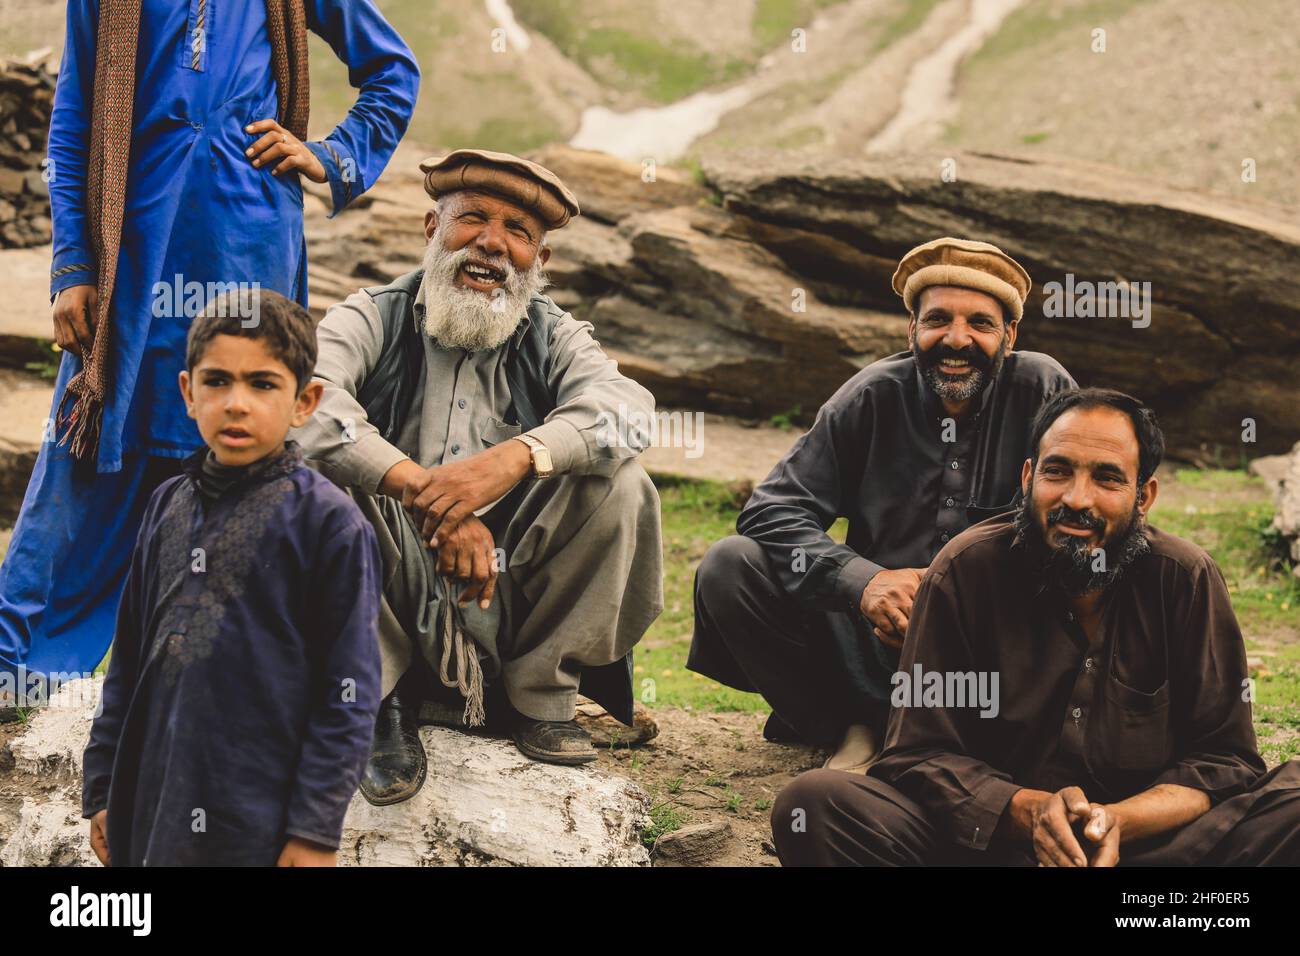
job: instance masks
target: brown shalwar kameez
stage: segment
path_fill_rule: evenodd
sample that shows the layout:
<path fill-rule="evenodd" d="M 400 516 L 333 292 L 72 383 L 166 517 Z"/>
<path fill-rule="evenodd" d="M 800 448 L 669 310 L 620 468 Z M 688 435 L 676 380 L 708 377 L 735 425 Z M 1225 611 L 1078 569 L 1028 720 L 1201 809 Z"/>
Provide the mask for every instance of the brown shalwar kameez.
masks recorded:
<path fill-rule="evenodd" d="M 1211 810 L 1179 830 L 1120 846 L 1121 865 L 1300 863 L 1300 764 L 1289 763 L 1267 774 L 1255 746 L 1244 645 L 1222 575 L 1206 552 L 1186 540 L 1149 528 L 1150 552 L 1137 560 L 1105 594 L 1096 639 L 1090 643 L 1058 590 L 1044 583 L 1021 547 L 1014 547 L 1011 513 L 984 521 L 958 536 L 939 554 L 919 588 L 900 665 L 902 674 L 966 674 L 998 677 L 995 715 L 982 718 L 980 703 L 945 700 L 919 704 L 916 690 L 891 711 L 884 755 L 865 778 L 831 770 L 804 774 L 782 793 L 773 810 L 774 843 L 784 864 L 1035 863 L 1031 848 L 1012 843 L 999 824 L 1014 792 L 1024 787 L 1049 791 L 1077 785 L 1091 802 L 1114 803 L 1163 783 L 1202 789 L 1212 800 Z"/>

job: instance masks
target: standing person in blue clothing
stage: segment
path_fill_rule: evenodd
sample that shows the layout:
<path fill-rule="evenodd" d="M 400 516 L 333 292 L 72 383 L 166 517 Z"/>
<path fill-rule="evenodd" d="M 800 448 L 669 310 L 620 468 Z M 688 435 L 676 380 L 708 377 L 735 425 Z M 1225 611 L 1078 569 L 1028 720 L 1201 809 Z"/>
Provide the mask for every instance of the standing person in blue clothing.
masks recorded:
<path fill-rule="evenodd" d="M 176 392 L 189 324 L 214 292 L 235 287 L 273 290 L 306 304 L 307 274 L 300 175 L 330 186 L 334 216 L 376 181 L 408 125 L 417 94 L 419 72 L 413 54 L 369 0 L 69 0 L 65 46 L 50 128 L 49 165 L 54 238 L 51 286 L 56 342 L 67 351 L 57 379 L 52 417 L 0 574 L 0 668 L 46 674 L 90 671 L 104 657 L 131 549 L 149 494 L 203 443 Z M 344 64 L 359 95 L 347 117 L 321 142 L 306 142 L 309 92 L 306 30 L 324 37 Z"/>
<path fill-rule="evenodd" d="M 276 292 L 234 293 L 249 309 L 210 310 L 194 321 L 179 386 L 207 446 L 185 461 L 184 474 L 161 485 L 148 504 L 117 616 L 114 650 L 83 762 L 83 816 L 90 820 L 91 846 L 105 865 L 334 865 L 345 814 L 368 756 L 380 694 L 379 616 L 381 561 L 378 542 L 366 518 L 345 493 L 302 462 L 301 452 L 285 435 L 311 417 L 324 387 L 311 379 L 318 351 L 311 315 Z"/>

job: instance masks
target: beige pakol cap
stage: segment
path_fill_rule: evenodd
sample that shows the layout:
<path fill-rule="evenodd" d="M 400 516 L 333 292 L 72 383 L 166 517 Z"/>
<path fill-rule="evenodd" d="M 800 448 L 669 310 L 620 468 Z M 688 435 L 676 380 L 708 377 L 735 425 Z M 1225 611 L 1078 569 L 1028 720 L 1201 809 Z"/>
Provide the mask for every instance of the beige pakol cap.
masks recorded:
<path fill-rule="evenodd" d="M 549 229 L 559 229 L 581 213 L 576 197 L 555 174 L 541 165 L 511 154 L 475 149 L 460 149 L 440 157 L 429 157 L 420 163 L 420 169 L 425 175 L 425 191 L 434 199 L 451 192 L 468 189 L 484 191 L 498 195 L 533 211 Z"/>
<path fill-rule="evenodd" d="M 892 288 L 901 296 L 908 311 L 914 313 L 914 303 L 925 288 L 936 286 L 954 286 L 968 288 L 985 293 L 999 300 L 1007 311 L 1009 322 L 1022 318 L 1024 301 L 1033 285 L 1028 274 L 1014 259 L 992 244 L 979 241 L 945 237 L 916 246 L 902 257 L 892 279 Z"/>

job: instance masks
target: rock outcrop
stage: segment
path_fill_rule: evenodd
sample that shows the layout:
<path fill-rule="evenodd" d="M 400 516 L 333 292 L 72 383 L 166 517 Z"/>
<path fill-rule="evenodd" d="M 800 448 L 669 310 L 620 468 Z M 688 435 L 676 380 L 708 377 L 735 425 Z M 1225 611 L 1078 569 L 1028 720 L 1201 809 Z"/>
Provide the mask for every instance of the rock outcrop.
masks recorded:
<path fill-rule="evenodd" d="M 340 865 L 558 865 L 649 866 L 649 853 L 640 840 L 647 822 L 648 797 L 634 782 L 593 767 L 560 767 L 528 761 L 510 742 L 438 727 L 423 727 L 420 733 L 429 756 L 430 773 L 420 792 L 413 799 L 391 807 L 373 807 L 356 795 L 345 820 L 339 859 Z M 99 701 L 100 678 L 67 682 L 9 747 L 14 761 L 8 784 L 23 794 L 0 808 L 0 865 L 98 865 L 88 843 L 88 826 L 81 818 L 81 757 Z"/>
<path fill-rule="evenodd" d="M 1296 443 L 1289 454 L 1259 458 L 1251 463 L 1251 472 L 1263 478 L 1268 484 L 1276 502 L 1276 510 L 1271 527 L 1282 537 L 1295 576 L 1300 578 L 1300 442 Z"/>
<path fill-rule="evenodd" d="M 596 327 L 597 336 L 627 372 L 652 389 L 661 403 L 761 417 L 798 409 L 804 422 L 849 375 L 879 357 L 906 348 L 907 320 L 889 282 L 898 258 L 913 244 L 946 234 L 994 241 L 1024 264 L 1036 281 L 1016 345 L 1052 353 L 1084 384 L 1106 385 L 1136 393 L 1158 410 L 1173 453 L 1185 458 L 1228 461 L 1286 449 L 1300 436 L 1300 384 L 1293 375 L 1300 353 L 1300 223 L 1292 214 L 1184 192 L 1095 165 L 957 153 L 954 182 L 941 178 L 939 160 L 894 156 L 847 160 L 803 160 L 758 151 L 706 157 L 696 177 L 661 166 L 648 178 L 642 167 L 599 154 L 552 145 L 534 155 L 572 185 L 586 214 L 552 236 L 552 296 Z M 418 265 L 423 245 L 422 218 L 429 204 L 413 171 L 417 157 L 399 155 L 360 211 L 327 220 L 319 201 L 307 211 L 312 293 L 318 310 L 363 285 L 381 282 Z M 1128 317 L 1045 317 L 1045 286 L 1129 281 L 1150 284 L 1149 325 Z M 1254 443 L 1242 442 L 1246 418 L 1254 422 Z"/>

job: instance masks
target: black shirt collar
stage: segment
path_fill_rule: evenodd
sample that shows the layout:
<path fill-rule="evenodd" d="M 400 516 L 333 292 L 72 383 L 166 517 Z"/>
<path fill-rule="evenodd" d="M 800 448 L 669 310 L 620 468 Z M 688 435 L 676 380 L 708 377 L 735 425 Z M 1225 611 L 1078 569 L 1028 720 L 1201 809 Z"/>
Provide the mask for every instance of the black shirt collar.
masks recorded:
<path fill-rule="evenodd" d="M 303 463 L 300 445 L 291 440 L 286 440 L 281 451 L 243 466 L 224 465 L 217 461 L 208 447 L 202 448 L 186 459 L 182 470 L 194 483 L 201 496 L 210 501 L 216 500 L 233 488 L 270 481 L 290 473 Z"/>

